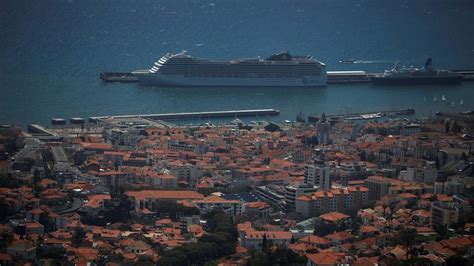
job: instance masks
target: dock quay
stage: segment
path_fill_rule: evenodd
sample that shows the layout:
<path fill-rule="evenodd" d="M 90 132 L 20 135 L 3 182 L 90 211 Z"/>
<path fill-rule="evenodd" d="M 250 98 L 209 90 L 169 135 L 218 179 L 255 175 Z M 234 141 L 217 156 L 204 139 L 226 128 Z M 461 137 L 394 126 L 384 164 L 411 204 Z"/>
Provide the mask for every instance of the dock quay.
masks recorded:
<path fill-rule="evenodd" d="M 371 83 L 370 76 L 375 74 L 367 73 L 364 71 L 327 71 L 327 84 L 354 83 Z M 124 83 L 134 83 L 139 82 L 137 78 L 130 72 L 100 72 L 100 79 L 105 82 Z"/>
<path fill-rule="evenodd" d="M 107 116 L 97 116 L 89 118 L 89 122 L 94 123 L 100 120 L 111 119 L 143 118 L 151 119 L 156 120 L 167 120 L 190 119 L 199 119 L 222 118 L 242 117 L 263 116 L 275 116 L 279 115 L 280 111 L 275 109 L 257 109 L 253 110 L 240 110 L 220 111 L 198 112 L 173 113 L 159 114 L 145 114 L 129 115 Z"/>
<path fill-rule="evenodd" d="M 94 118 L 94 120 L 89 120 L 96 125 L 108 128 L 131 128 L 129 127 L 138 128 L 150 127 L 163 128 L 173 128 L 178 126 L 175 124 L 161 120 L 157 119 L 153 119 L 149 117 L 139 116 L 112 116 L 108 117 L 104 117 Z"/>
<path fill-rule="evenodd" d="M 347 84 L 368 83 L 372 83 L 371 77 L 383 73 L 371 73 L 364 71 L 327 71 L 327 85 L 336 84 Z M 137 83 L 140 81 L 130 72 L 101 72 L 99 78 L 105 82 L 122 83 Z M 463 81 L 467 82 L 474 81 L 474 70 L 451 70 L 464 76 Z"/>
<path fill-rule="evenodd" d="M 406 108 L 408 109 L 403 109 L 383 111 L 364 112 L 356 113 L 342 114 L 330 115 L 326 115 L 326 118 L 330 120 L 343 120 L 341 119 L 355 120 L 374 119 L 376 118 L 397 116 L 404 115 L 411 115 L 415 114 L 415 110 L 411 108 Z M 307 119 L 309 123 L 313 123 L 317 122 L 320 118 L 320 114 L 309 114 Z"/>
<path fill-rule="evenodd" d="M 37 124 L 31 124 L 29 125 L 28 126 L 28 132 L 41 135 L 48 136 L 56 136 L 56 134 L 42 126 Z"/>
<path fill-rule="evenodd" d="M 434 114 L 438 117 L 441 117 L 460 120 L 466 121 L 469 121 L 470 123 L 474 123 L 474 111 L 467 111 L 463 112 L 438 112 Z"/>
<path fill-rule="evenodd" d="M 469 82 L 470 81 L 474 81 L 474 70 L 453 70 L 453 72 L 455 72 L 459 74 L 463 75 L 463 81 Z"/>
<path fill-rule="evenodd" d="M 371 73 L 367 73 L 364 71 L 327 71 L 327 84 L 339 84 L 360 83 L 370 83 L 372 82 L 370 78 L 372 76 L 376 74 Z"/>

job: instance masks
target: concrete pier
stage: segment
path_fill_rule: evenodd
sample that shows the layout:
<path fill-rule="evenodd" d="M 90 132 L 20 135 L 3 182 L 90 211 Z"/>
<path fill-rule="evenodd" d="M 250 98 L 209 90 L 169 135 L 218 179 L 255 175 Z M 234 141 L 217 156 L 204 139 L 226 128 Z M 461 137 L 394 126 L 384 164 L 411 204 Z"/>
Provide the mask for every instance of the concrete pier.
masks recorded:
<path fill-rule="evenodd" d="M 119 119 L 139 117 L 156 120 L 165 120 L 188 119 L 199 119 L 222 118 L 242 117 L 263 116 L 275 116 L 279 115 L 280 111 L 275 109 L 256 109 L 254 110 L 240 110 L 220 111 L 198 112 L 175 113 L 157 114 L 143 114 L 129 115 L 107 116 L 100 116 L 90 117 L 89 121 L 93 123 L 98 121 L 98 120 L 115 118 Z"/>
<path fill-rule="evenodd" d="M 327 71 L 327 84 L 340 84 L 361 83 L 370 83 L 373 81 L 369 78 L 375 74 L 367 73 L 364 71 Z"/>
<path fill-rule="evenodd" d="M 331 120 L 350 119 L 356 120 L 358 119 L 363 120 L 368 118 L 364 118 L 362 117 L 368 115 L 377 114 L 381 116 L 379 117 L 406 115 L 411 115 L 415 114 L 415 110 L 411 108 L 410 108 L 405 109 L 392 110 L 384 111 L 376 111 L 370 112 L 352 113 L 346 114 L 330 115 L 326 115 L 326 118 Z M 311 114 L 309 115 L 308 116 L 308 121 L 309 123 L 313 123 L 317 122 L 320 118 L 321 115 L 317 114 Z"/>
<path fill-rule="evenodd" d="M 42 126 L 37 124 L 32 124 L 28 125 L 28 131 L 32 133 L 45 135 L 48 136 L 55 136 L 55 134 Z"/>
<path fill-rule="evenodd" d="M 455 72 L 459 74 L 463 75 L 463 81 L 466 82 L 470 82 L 474 81 L 474 70 L 455 70 L 452 72 Z"/>
<path fill-rule="evenodd" d="M 383 73 L 370 73 L 363 71 L 327 71 L 327 85 L 336 84 L 343 84 L 372 83 L 370 77 Z M 100 77 L 104 82 L 127 83 L 134 83 L 140 81 L 130 72 L 101 72 Z M 463 81 L 474 81 L 474 70 L 452 70 L 453 72 L 461 74 L 464 78 Z"/>

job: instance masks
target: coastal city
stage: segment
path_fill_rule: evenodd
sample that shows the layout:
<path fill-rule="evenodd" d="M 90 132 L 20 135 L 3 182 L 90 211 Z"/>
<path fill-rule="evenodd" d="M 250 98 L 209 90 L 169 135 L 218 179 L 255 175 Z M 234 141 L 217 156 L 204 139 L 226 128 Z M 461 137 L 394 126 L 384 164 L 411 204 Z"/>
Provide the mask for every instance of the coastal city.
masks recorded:
<path fill-rule="evenodd" d="M 474 266 L 474 0 L 309 0 L 148 0 L 144 1 L 0 0 L 0 266 Z"/>
<path fill-rule="evenodd" d="M 50 126 L 30 125 L 27 130 L 7 124 L 0 127 L 0 265 L 448 265 L 472 265 L 474 261 L 474 171 L 473 167 L 474 119 L 472 111 L 419 118 L 400 116 L 385 117 L 379 114 L 357 118 L 327 116 L 323 113 L 311 117 L 298 116 L 297 121 L 274 122 L 266 121 L 245 122 L 239 119 L 224 123 L 181 124 L 145 117 L 96 117 L 87 123 L 83 118 L 53 119 Z"/>

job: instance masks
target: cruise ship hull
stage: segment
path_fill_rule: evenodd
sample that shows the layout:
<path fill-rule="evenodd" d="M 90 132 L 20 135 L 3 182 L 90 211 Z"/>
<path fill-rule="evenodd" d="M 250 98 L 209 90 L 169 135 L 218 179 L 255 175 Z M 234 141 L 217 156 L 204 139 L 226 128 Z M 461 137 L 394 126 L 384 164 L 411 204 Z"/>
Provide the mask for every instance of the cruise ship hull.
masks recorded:
<path fill-rule="evenodd" d="M 382 77 L 371 77 L 372 82 L 377 85 L 410 85 L 433 84 L 454 84 L 462 82 L 462 76 L 452 76 L 450 77 L 415 77 L 409 78 L 411 77 L 404 78 Z"/>
<path fill-rule="evenodd" d="M 222 87 L 317 87 L 326 86 L 327 79 L 325 75 L 311 77 L 311 76 L 300 78 L 220 78 L 209 78 L 191 77 L 163 75 L 158 74 L 138 73 L 135 75 L 141 83 L 141 84 L 151 86 L 162 86 L 185 87 L 213 87 L 217 86 Z"/>

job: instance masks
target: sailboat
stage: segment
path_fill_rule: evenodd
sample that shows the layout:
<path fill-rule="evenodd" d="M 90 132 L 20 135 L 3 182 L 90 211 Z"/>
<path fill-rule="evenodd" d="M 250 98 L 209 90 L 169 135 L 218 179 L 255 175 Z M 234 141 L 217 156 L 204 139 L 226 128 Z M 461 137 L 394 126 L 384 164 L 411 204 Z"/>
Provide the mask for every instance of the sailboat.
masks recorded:
<path fill-rule="evenodd" d="M 433 100 L 433 102 L 436 102 L 437 100 L 436 95 Z"/>
<path fill-rule="evenodd" d="M 446 99 L 443 93 L 442 97 L 442 101 L 446 101 Z"/>
<path fill-rule="evenodd" d="M 463 99 L 461 99 L 460 104 L 461 105 L 463 105 Z"/>

